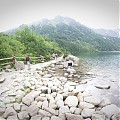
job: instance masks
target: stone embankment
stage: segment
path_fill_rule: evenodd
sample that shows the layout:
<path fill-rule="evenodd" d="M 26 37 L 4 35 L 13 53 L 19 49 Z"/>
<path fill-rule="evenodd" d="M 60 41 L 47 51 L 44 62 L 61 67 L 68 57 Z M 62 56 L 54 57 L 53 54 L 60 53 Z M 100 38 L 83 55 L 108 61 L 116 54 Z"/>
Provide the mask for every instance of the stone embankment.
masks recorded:
<path fill-rule="evenodd" d="M 79 84 L 81 83 L 77 81 L 72 81 L 73 78 L 80 79 L 80 76 L 73 67 L 77 66 L 78 58 L 77 58 L 73 56 L 70 56 L 66 59 L 69 60 L 69 59 L 72 61 L 57 60 L 57 62 L 52 62 L 44 63 L 40 65 L 37 65 L 33 66 L 31 70 L 23 70 L 17 71 L 23 76 L 18 78 L 17 76 L 13 74 L 11 78 L 15 80 L 9 84 L 1 89 L 0 90 L 0 120 L 111 120 L 116 120 L 120 119 L 120 108 L 113 104 L 107 99 L 101 99 L 96 96 L 94 96 L 85 91 L 85 88 L 83 87 L 83 83 Z M 64 74 L 63 75 L 59 75 L 55 72 L 60 69 L 64 70 Z M 70 62 L 70 66 L 68 66 L 69 61 Z M 97 86 L 95 87 L 100 87 L 101 89 L 101 86 Z M 102 87 L 106 88 L 106 85 Z M 0 78 L 3 80 L 4 82 L 4 79 Z"/>

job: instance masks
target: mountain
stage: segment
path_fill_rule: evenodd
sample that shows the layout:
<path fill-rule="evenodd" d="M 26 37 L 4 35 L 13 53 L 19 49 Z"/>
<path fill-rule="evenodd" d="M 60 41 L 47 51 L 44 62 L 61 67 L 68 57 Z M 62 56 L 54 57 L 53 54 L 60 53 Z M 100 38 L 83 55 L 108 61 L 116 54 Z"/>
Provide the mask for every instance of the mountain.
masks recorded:
<path fill-rule="evenodd" d="M 93 29 L 93 31 L 101 35 L 105 36 L 118 37 L 119 37 L 119 34 L 120 30 L 118 29 L 113 30 L 109 29 Z"/>
<path fill-rule="evenodd" d="M 40 21 L 31 24 L 28 26 L 33 28 L 36 33 L 41 35 L 45 37 L 47 36 L 47 37 L 51 38 L 51 41 L 56 41 L 59 45 L 60 46 L 71 52 L 73 54 L 78 54 L 79 52 L 86 51 L 119 51 L 120 49 L 119 43 L 120 39 L 117 37 L 105 36 L 107 35 L 101 35 L 95 32 L 94 30 L 87 27 L 83 25 L 71 18 L 67 17 L 64 17 L 58 16 L 53 19 L 49 20 L 47 19 L 43 19 Z M 13 33 L 11 32 L 10 32 L 8 33 Z M 20 29 L 19 27 L 18 29 Z"/>

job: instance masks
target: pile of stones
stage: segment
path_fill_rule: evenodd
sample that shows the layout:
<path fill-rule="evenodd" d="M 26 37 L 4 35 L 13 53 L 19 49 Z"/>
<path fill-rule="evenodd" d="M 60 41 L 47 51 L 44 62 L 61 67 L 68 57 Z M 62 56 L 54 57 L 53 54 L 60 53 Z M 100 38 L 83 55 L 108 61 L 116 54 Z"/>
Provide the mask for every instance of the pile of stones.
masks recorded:
<path fill-rule="evenodd" d="M 81 84 L 77 82 L 72 82 L 71 80 L 76 73 L 75 69 L 71 66 L 70 68 L 69 66 L 65 68 L 63 62 L 59 61 L 59 63 L 52 64 L 49 66 L 41 69 L 40 67 L 36 68 L 36 70 L 26 71 L 28 70 L 22 70 L 18 72 L 24 76 L 18 79 L 16 76 L 13 75 L 12 78 L 15 81 L 5 87 L 0 89 L 0 120 L 111 120 L 116 120 L 120 119 L 120 108 L 117 106 L 113 104 L 107 99 L 101 99 L 96 96 L 91 95 L 88 91 L 85 91 L 85 89 L 82 84 Z M 59 69 L 65 69 L 66 73 L 62 76 L 57 76 L 56 73 L 56 68 Z M 71 78 L 69 75 L 71 75 L 72 74 Z M 79 77 L 79 75 L 76 76 Z"/>

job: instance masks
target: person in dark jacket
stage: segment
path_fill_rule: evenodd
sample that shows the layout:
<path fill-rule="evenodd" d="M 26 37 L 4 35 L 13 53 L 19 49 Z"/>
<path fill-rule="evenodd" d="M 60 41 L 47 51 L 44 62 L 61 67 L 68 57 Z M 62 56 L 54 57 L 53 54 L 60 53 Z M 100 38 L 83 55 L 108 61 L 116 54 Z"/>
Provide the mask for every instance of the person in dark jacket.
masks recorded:
<path fill-rule="evenodd" d="M 26 58 L 27 66 L 28 66 L 28 70 L 32 69 L 30 67 L 30 56 L 29 54 Z"/>

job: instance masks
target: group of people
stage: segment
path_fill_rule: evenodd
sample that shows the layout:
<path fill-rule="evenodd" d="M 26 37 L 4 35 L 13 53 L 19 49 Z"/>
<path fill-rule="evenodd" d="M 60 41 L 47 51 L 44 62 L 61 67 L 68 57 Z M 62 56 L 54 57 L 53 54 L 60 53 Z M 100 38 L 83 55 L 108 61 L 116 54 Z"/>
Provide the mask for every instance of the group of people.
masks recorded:
<path fill-rule="evenodd" d="M 29 55 L 23 59 L 27 62 L 28 70 L 32 69 L 31 68 L 30 63 L 30 55 Z M 56 60 L 58 56 L 57 54 L 53 53 L 52 56 L 53 59 Z M 14 64 L 15 63 L 15 59 L 16 60 L 14 55 L 13 60 Z"/>
<path fill-rule="evenodd" d="M 26 61 L 28 68 L 29 71 L 31 69 L 30 64 L 30 55 L 29 55 L 23 59 L 25 60 L 23 61 Z M 17 63 L 16 57 L 14 56 L 13 55 L 13 59 L 12 59 L 14 64 L 16 65 Z"/>

